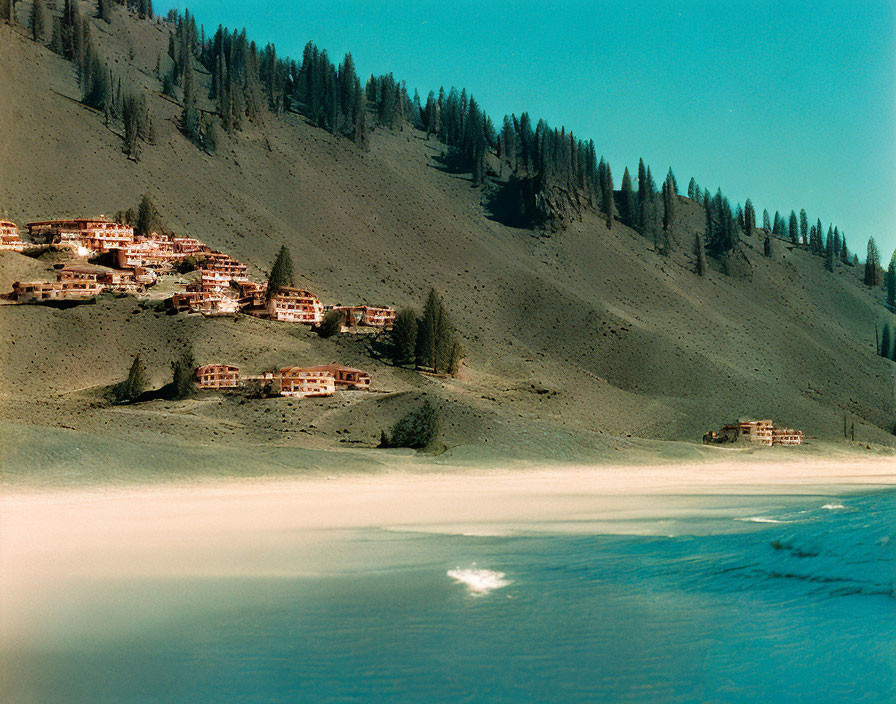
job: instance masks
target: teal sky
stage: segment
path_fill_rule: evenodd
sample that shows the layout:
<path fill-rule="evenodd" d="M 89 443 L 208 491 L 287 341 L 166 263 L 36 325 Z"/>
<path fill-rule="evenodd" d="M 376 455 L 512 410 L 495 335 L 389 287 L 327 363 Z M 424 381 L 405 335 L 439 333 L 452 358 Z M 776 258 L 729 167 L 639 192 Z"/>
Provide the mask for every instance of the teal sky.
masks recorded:
<path fill-rule="evenodd" d="M 609 159 L 617 185 L 627 164 L 633 171 L 642 156 L 659 177 L 672 165 L 682 190 L 693 175 L 701 186 L 720 187 L 733 203 L 751 197 L 757 208 L 786 213 L 804 207 L 810 218 L 838 224 L 862 259 L 868 235 L 876 237 L 886 262 L 896 245 L 896 4 L 891 0 L 754 1 L 742 0 L 667 2 L 595 0 L 587 2 L 366 1 L 246 2 L 242 0 L 194 0 L 190 3 L 155 1 L 156 12 L 188 6 L 210 34 L 218 24 L 247 28 L 251 39 L 277 44 L 278 52 L 300 60 L 303 46 L 310 38 L 336 62 L 349 50 L 362 76 L 391 72 L 425 97 L 428 90 L 455 85 L 469 89 L 498 125 L 505 113 L 526 111 L 595 141 L 598 151 Z"/>

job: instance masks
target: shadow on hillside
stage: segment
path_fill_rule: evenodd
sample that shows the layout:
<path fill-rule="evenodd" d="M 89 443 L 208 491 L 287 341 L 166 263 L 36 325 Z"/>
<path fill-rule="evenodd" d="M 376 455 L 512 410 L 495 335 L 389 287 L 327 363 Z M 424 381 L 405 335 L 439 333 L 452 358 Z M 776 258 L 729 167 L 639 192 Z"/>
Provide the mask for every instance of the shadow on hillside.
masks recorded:
<path fill-rule="evenodd" d="M 518 181 L 496 182 L 487 197 L 485 205 L 486 215 L 488 219 L 511 228 L 531 230 L 535 224 L 527 212 L 523 192 Z"/>
<path fill-rule="evenodd" d="M 472 182 L 469 165 L 461 156 L 452 150 L 448 150 L 446 153 L 434 155 L 430 163 L 432 167 L 444 173 L 454 176 L 463 180 Z"/>

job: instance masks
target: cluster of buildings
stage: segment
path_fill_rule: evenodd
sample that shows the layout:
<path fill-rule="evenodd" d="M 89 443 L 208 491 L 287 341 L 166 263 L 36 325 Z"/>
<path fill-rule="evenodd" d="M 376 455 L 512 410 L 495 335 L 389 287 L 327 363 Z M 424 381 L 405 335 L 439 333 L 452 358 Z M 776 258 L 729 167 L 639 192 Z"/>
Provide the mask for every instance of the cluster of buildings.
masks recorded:
<path fill-rule="evenodd" d="M 226 364 L 207 364 L 196 368 L 196 384 L 200 389 L 221 390 L 244 388 L 256 382 L 260 391 L 266 395 L 278 395 L 290 397 L 330 396 L 335 394 L 337 388 L 360 390 L 370 390 L 371 376 L 365 371 L 336 364 L 311 367 L 292 366 L 259 374 L 242 374 L 238 367 Z"/>
<path fill-rule="evenodd" d="M 780 445 L 786 445 L 790 446 L 802 444 L 803 438 L 802 431 L 789 428 L 777 427 L 770 418 L 763 420 L 740 420 L 736 423 L 723 426 L 720 431 L 708 431 L 703 438 L 704 444 L 722 444 L 744 442 L 765 446 Z"/>
<path fill-rule="evenodd" d="M 106 267 L 69 265 L 58 270 L 56 282 L 31 281 L 14 283 L 11 298 L 23 302 L 90 298 L 104 292 L 137 293 L 154 284 L 158 277 L 177 269 L 198 267 L 198 277 L 169 299 L 170 306 L 179 312 L 192 312 L 210 316 L 242 313 L 284 322 L 319 325 L 330 309 L 343 313 L 343 330 L 361 326 L 389 330 L 395 319 L 395 309 L 387 306 L 326 306 L 310 291 L 295 287 L 281 288 L 268 296 L 267 282 L 258 283 L 249 279 L 247 266 L 229 255 L 214 250 L 195 238 L 164 235 L 135 236 L 132 227 L 110 221 L 102 217 L 32 222 L 26 225 L 30 240 L 29 245 L 21 241 L 15 223 L 0 220 L 0 248 L 20 252 L 29 247 L 68 249 L 79 256 L 102 262 Z"/>

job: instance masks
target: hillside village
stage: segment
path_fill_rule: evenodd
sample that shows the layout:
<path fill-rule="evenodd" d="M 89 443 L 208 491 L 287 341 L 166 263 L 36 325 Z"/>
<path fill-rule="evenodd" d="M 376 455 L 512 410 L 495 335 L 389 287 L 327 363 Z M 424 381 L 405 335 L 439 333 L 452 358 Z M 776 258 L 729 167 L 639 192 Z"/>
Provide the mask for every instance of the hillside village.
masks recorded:
<path fill-rule="evenodd" d="M 381 98 L 402 84 L 376 79 L 372 98 L 362 89 L 367 126 L 349 135 L 344 121 L 333 127 L 310 112 L 301 82 L 287 101 L 275 90 L 273 103 L 227 130 L 212 95 L 211 41 L 192 43 L 189 20 L 145 21 L 114 5 L 108 23 L 88 12 L 93 3 L 79 2 L 96 54 L 145 101 L 153 132 L 130 153 L 118 102 L 108 115 L 85 102 L 76 58 L 32 37 L 23 27 L 0 22 L 0 92 L 0 126 L 15 137 L 0 157 L 0 169 L 15 176 L 0 183 L 4 223 L 0 235 L 0 286 L 9 296 L 0 318 L 9 343 L 0 353 L 2 411 L 18 428 L 50 427 L 155 442 L 161 437 L 188 445 L 201 437 L 236 445 L 343 442 L 377 443 L 378 433 L 427 396 L 443 411 L 445 443 L 453 446 L 501 448 L 511 454 L 568 457 L 629 452 L 662 441 L 691 443 L 710 453 L 726 448 L 699 445 L 704 432 L 737 418 L 777 418 L 824 442 L 892 444 L 894 363 L 882 356 L 881 334 L 893 323 L 877 259 L 863 267 L 832 226 L 830 247 L 814 217 L 761 216 L 691 182 L 682 194 L 669 176 L 657 190 L 648 169 L 614 187 L 608 169 L 576 157 L 577 171 L 522 152 L 536 133 L 563 158 L 572 154 L 546 126 L 519 121 L 485 150 L 470 144 L 478 164 L 452 160 L 462 149 L 445 117 L 465 102 L 450 92 L 422 111 L 444 118 L 427 124 L 407 97 L 405 117 L 388 116 Z M 412 354 L 397 364 L 369 345 L 366 335 L 344 334 L 325 339 L 309 332 L 339 308 L 344 332 L 386 330 L 397 309 L 419 305 L 431 288 L 443 292 L 464 343 L 466 361 L 457 377 L 416 373 Z M 169 382 L 171 361 L 189 347 L 209 393 L 174 405 L 161 400 L 111 409 L 95 401 L 98 391 L 120 383 L 134 357 L 140 354 L 155 389 Z M 118 216 L 97 224 L 99 235 L 64 244 L 64 227 L 55 236 L 24 224 L 36 217 L 106 214 L 148 193 L 175 233 L 133 235 Z M 378 393 L 358 393 L 333 379 L 332 388 L 348 390 L 304 405 L 288 399 L 240 402 L 264 382 L 276 398 L 284 386 L 273 374 L 294 368 L 320 371 L 331 364 L 369 374 Z M 552 177 L 534 199 L 553 208 L 553 214 L 522 219 L 504 209 L 542 169 Z M 267 292 L 265 277 L 282 244 L 299 255 L 300 286 Z M 191 60 L 202 118 L 198 140 L 186 133 L 183 77 Z M 566 191 L 576 207 L 551 198 L 565 188 L 564 175 L 581 181 Z M 206 139 L 218 130 L 215 149 Z"/>
<path fill-rule="evenodd" d="M 248 277 L 248 267 L 227 254 L 216 251 L 195 238 L 151 233 L 147 236 L 135 236 L 134 227 L 100 217 L 27 222 L 28 241 L 23 241 L 14 222 L 0 220 L 0 249 L 35 257 L 51 251 L 68 255 L 75 263 L 57 264 L 56 281 L 15 281 L 5 299 L 17 303 L 80 303 L 104 293 L 145 295 L 162 278 L 171 278 L 184 271 L 184 264 L 198 268 L 199 278 L 163 300 L 172 312 L 198 313 L 206 317 L 243 314 L 281 322 L 320 326 L 327 314 L 335 314 L 339 332 L 364 330 L 389 331 L 395 320 L 394 307 L 323 305 L 313 292 L 285 285 L 268 295 L 268 281 L 256 282 Z M 372 379 L 367 372 L 335 364 L 313 367 L 293 366 L 257 375 L 241 375 L 238 367 L 214 362 L 196 367 L 196 385 L 201 389 L 215 390 L 240 388 L 254 381 L 264 393 L 292 397 L 333 395 L 337 388 L 368 390 Z M 81 262 L 103 262 L 105 266 Z"/>

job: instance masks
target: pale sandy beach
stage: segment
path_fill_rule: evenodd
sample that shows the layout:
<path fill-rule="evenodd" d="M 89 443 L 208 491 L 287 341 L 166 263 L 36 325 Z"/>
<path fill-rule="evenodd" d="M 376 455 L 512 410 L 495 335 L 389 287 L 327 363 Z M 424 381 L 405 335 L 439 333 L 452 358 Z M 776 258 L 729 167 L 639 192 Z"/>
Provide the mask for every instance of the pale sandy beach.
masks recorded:
<path fill-rule="evenodd" d="M 297 563 L 294 558 L 326 533 L 366 528 L 482 535 L 536 532 L 662 534 L 683 529 L 678 522 L 696 518 L 725 517 L 750 521 L 754 497 L 779 497 L 786 502 L 812 496 L 832 496 L 896 486 L 896 462 L 887 458 L 849 462 L 812 459 L 807 461 L 623 467 L 561 467 L 506 471 L 459 470 L 425 474 L 411 471 L 284 480 L 239 479 L 178 485 L 46 490 L 6 489 L 0 498 L 0 567 L 6 588 L 54 575 L 146 574 L 180 572 L 187 574 L 250 574 L 264 563 L 264 570 L 313 569 L 314 560 Z M 270 552 L 290 547 L 281 560 L 270 560 Z"/>

